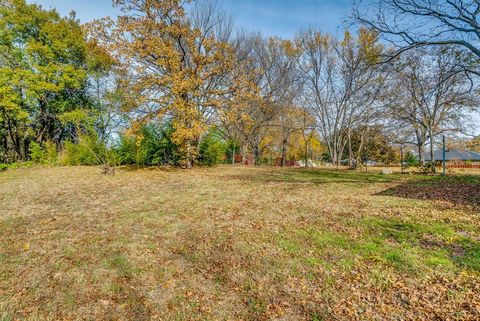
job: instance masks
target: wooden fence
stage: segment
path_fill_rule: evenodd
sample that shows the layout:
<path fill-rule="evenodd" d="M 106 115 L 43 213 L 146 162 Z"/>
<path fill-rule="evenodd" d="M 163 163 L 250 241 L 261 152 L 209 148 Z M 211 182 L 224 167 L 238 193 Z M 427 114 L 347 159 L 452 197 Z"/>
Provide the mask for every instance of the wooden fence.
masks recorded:
<path fill-rule="evenodd" d="M 447 164 L 447 168 L 458 169 L 480 169 L 480 164 L 469 164 L 471 165 L 463 164 Z"/>

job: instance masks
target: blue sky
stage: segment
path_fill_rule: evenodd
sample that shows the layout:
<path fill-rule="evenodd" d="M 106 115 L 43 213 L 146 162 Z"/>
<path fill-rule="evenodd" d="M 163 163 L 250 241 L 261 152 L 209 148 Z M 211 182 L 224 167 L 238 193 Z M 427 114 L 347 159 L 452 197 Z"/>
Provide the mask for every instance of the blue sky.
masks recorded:
<path fill-rule="evenodd" d="M 221 2 L 226 10 L 231 12 L 237 24 L 253 30 L 259 30 L 268 35 L 277 35 L 285 37 L 292 37 L 298 30 L 312 25 L 320 27 L 323 31 L 327 32 L 336 33 L 344 18 L 351 6 L 351 0 L 222 0 Z"/>
<path fill-rule="evenodd" d="M 248 30 L 260 31 L 266 35 L 275 35 L 290 38 L 294 36 L 295 32 L 302 28 L 313 26 L 319 27 L 326 32 L 335 33 L 343 30 L 338 28 L 342 23 L 351 6 L 351 0 L 218 0 L 222 7 L 234 17 L 236 24 Z M 83 22 L 109 15 L 115 15 L 118 11 L 112 8 L 111 0 L 26 0 L 30 3 L 35 2 L 47 8 L 55 8 L 63 15 L 67 15 L 70 11 L 75 10 L 79 19 Z"/>

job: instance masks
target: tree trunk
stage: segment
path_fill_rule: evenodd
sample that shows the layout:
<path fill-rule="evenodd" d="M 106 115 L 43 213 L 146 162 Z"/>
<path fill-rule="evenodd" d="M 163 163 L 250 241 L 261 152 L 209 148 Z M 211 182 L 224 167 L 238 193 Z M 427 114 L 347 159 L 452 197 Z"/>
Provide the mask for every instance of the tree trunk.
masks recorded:
<path fill-rule="evenodd" d="M 334 147 L 333 158 L 332 160 L 336 166 L 337 171 L 339 170 L 340 164 L 340 160 L 339 153 L 337 147 L 337 146 Z"/>
<path fill-rule="evenodd" d="M 258 166 L 260 162 L 260 149 L 257 143 L 254 147 L 254 160 L 255 166 Z"/>
<path fill-rule="evenodd" d="M 423 143 L 419 142 L 417 144 L 417 149 L 418 153 L 419 163 L 420 165 L 424 165 L 425 164 L 424 149 Z"/>
<path fill-rule="evenodd" d="M 335 166 L 337 165 L 337 155 L 336 148 L 333 143 L 328 145 L 328 148 L 331 160 L 332 165 Z"/>
<path fill-rule="evenodd" d="M 355 157 L 355 166 L 357 169 L 359 163 L 360 165 L 362 161 L 362 154 L 364 146 L 364 141 L 363 134 Z"/>
<path fill-rule="evenodd" d="M 29 159 L 30 155 L 29 150 L 30 144 L 30 140 L 27 138 L 25 138 L 24 141 L 24 158 L 25 160 Z"/>
<path fill-rule="evenodd" d="M 309 156 L 308 157 L 309 151 L 309 142 L 305 144 L 305 166 L 303 167 L 308 168 L 308 164 Z"/>
<path fill-rule="evenodd" d="M 432 172 L 435 173 L 436 171 L 435 157 L 434 152 L 434 144 L 433 133 L 430 129 L 429 135 L 430 133 L 430 154 L 431 164 L 430 162 Z"/>
<path fill-rule="evenodd" d="M 193 151 L 195 148 L 190 140 L 186 144 L 186 150 L 184 162 L 184 167 L 188 169 L 193 168 L 195 162 L 196 156 L 194 152 Z M 200 144 L 197 144 L 197 148 L 199 145 Z"/>
<path fill-rule="evenodd" d="M 242 165 L 245 165 L 246 159 L 247 148 L 246 144 L 243 144 L 242 147 Z"/>
<path fill-rule="evenodd" d="M 286 139 L 285 138 L 282 142 L 281 162 L 281 167 L 285 167 L 286 165 L 286 161 L 287 147 L 287 143 L 288 143 Z"/>
<path fill-rule="evenodd" d="M 0 162 L 7 162 L 8 154 L 8 144 L 7 135 L 2 135 L 1 138 L 1 143 L 3 151 L 3 153 L 4 154 L 0 155 L 2 158 L 1 160 L 0 158 Z M 4 127 L 3 125 L 2 123 L 2 127 Z"/>
<path fill-rule="evenodd" d="M 12 125 L 12 123 L 10 119 L 8 119 L 7 122 L 8 127 L 8 131 L 12 144 L 14 148 L 14 161 L 17 161 L 21 159 L 21 151 L 19 138 L 17 134 L 15 133 L 14 132 Z"/>
<path fill-rule="evenodd" d="M 348 134 L 348 139 L 349 157 L 349 166 L 350 168 L 354 168 L 354 158 L 352 146 L 351 137 L 351 132 L 349 129 Z"/>

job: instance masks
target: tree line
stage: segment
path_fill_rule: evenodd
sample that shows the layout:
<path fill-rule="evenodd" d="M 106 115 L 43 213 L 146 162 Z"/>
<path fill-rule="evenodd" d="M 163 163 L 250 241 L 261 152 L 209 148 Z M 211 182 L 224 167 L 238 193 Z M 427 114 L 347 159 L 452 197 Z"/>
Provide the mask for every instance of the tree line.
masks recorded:
<path fill-rule="evenodd" d="M 370 160 L 392 163 L 398 161 L 397 149 L 403 146 L 414 146 L 421 163 L 427 146 L 432 157 L 438 135 L 464 133 L 469 130 L 466 120 L 478 106 L 478 89 L 475 71 L 479 60 L 459 43 L 407 44 L 408 48 L 395 47 L 380 39 L 387 30 L 364 17 L 358 4 L 353 17 L 362 24 L 338 37 L 313 28 L 301 29 L 293 39 L 270 37 L 236 28 L 231 18 L 212 0 L 184 1 L 114 0 L 123 13 L 115 19 L 107 17 L 81 26 L 74 13 L 67 17 L 22 0 L 5 0 L 0 5 L 0 162 L 33 161 L 72 165 L 109 163 L 146 165 L 167 164 L 189 168 L 198 164 L 233 163 L 250 161 L 255 164 L 269 163 L 285 166 L 292 160 L 303 160 L 305 164 L 320 159 L 337 165 L 344 164 L 355 167 Z"/>

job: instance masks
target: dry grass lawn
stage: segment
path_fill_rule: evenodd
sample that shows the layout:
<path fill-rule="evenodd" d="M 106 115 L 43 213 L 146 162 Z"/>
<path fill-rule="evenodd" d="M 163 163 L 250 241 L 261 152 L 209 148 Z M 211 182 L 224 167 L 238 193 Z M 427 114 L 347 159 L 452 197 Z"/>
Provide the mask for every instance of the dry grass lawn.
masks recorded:
<path fill-rule="evenodd" d="M 220 167 L 189 170 L 146 169 L 142 170 L 121 170 L 114 176 L 101 176 L 99 168 L 80 167 L 76 168 L 35 168 L 10 170 L 0 174 L 0 320 L 392 320 L 480 320 L 480 177 L 462 175 L 448 178 L 407 175 L 382 176 L 372 173 L 317 171 L 265 168 Z"/>

